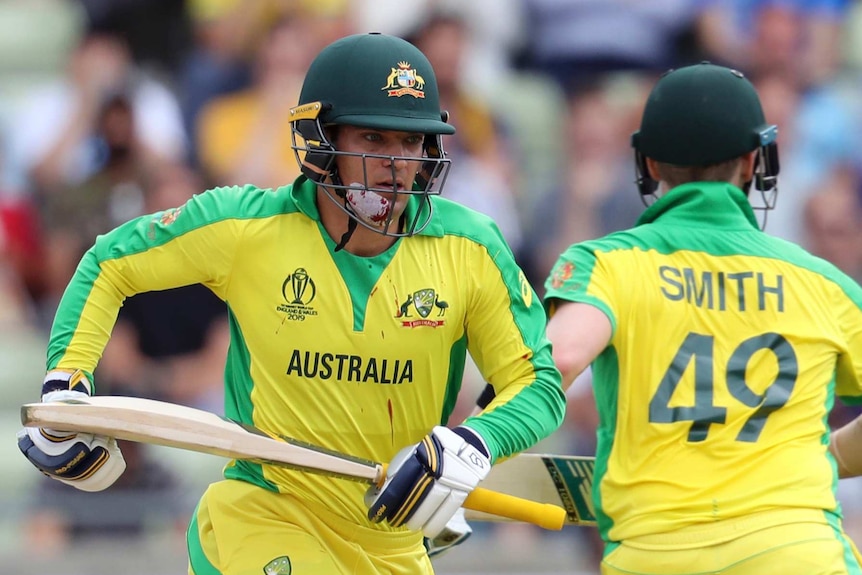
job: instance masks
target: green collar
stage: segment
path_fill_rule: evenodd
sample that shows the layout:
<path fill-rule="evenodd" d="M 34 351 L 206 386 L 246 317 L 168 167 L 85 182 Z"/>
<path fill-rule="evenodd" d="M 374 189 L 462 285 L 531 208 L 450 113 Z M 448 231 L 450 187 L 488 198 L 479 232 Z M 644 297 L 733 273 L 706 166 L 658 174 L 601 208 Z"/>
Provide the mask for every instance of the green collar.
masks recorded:
<path fill-rule="evenodd" d="M 672 189 L 647 208 L 639 218 L 636 225 L 641 225 L 656 222 L 668 223 L 683 222 L 692 227 L 720 227 L 727 230 L 756 228 L 760 229 L 757 219 L 745 193 L 731 184 L 720 182 L 695 182 L 682 185 Z"/>
<path fill-rule="evenodd" d="M 290 197 L 300 211 L 313 220 L 320 222 L 320 214 L 316 204 L 317 192 L 317 184 L 301 174 L 294 182 L 290 191 Z M 442 237 L 445 232 L 439 215 L 439 211 L 435 209 L 432 214 L 431 221 L 419 235 Z M 420 198 L 416 196 L 409 199 L 405 214 L 409 222 L 418 209 Z M 432 206 L 436 202 L 432 196 Z"/>

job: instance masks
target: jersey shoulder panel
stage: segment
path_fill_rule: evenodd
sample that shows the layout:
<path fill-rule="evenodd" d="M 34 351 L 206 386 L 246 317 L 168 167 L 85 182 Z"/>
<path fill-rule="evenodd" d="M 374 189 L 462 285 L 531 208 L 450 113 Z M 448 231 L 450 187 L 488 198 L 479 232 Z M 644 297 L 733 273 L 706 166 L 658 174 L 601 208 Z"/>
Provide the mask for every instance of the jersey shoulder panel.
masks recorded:
<path fill-rule="evenodd" d="M 603 254 L 619 251 L 629 251 L 635 249 L 646 249 L 646 241 L 631 230 L 623 230 L 595 239 L 572 244 L 561 254 L 552 268 L 545 282 L 546 293 L 544 297 L 546 307 L 550 306 L 552 300 L 559 299 L 595 303 L 588 295 L 598 278 L 595 274 Z M 614 269 L 605 267 L 602 273 L 606 275 L 614 275 Z M 604 277 L 605 282 L 609 279 Z"/>
<path fill-rule="evenodd" d="M 459 236 L 469 239 L 488 248 L 490 253 L 494 253 L 502 247 L 511 253 L 511 250 L 495 222 L 492 218 L 473 209 L 448 199 L 440 197 L 432 197 L 436 220 L 440 223 L 443 235 Z"/>
<path fill-rule="evenodd" d="M 834 264 L 808 252 L 797 244 L 778 238 L 767 236 L 781 252 L 782 258 L 789 263 L 819 275 L 826 281 L 831 283 L 838 287 L 844 295 L 858 307 L 862 310 L 862 287 Z"/>
<path fill-rule="evenodd" d="M 98 261 L 105 261 L 121 257 L 125 257 L 157 247 L 196 230 L 227 220 L 245 220 L 266 218 L 281 214 L 299 211 L 290 195 L 290 186 L 274 189 L 263 189 L 249 185 L 245 186 L 218 187 L 194 195 L 183 205 L 138 217 L 97 238 L 93 250 Z"/>
<path fill-rule="evenodd" d="M 227 218 L 249 219 L 270 217 L 275 215 L 299 211 L 290 194 L 293 185 L 276 188 L 259 188 L 252 185 L 241 186 L 217 187 L 200 194 L 195 195 L 192 199 L 196 204 L 199 221 L 205 224 Z"/>

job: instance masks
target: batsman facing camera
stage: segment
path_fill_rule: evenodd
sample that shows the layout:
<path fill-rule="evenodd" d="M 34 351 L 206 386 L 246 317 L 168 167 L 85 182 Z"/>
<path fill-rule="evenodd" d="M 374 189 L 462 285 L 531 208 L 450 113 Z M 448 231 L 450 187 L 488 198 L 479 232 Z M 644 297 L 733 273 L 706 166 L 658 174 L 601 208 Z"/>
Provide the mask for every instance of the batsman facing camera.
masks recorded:
<path fill-rule="evenodd" d="M 434 70 L 423 53 L 400 37 L 357 33 L 325 46 L 309 66 L 297 105 L 289 111 L 294 148 L 302 173 L 295 181 L 270 190 L 250 185 L 208 189 L 169 211 L 141 216 L 99 237 L 80 263 L 59 305 L 48 344 L 49 372 L 60 366 L 94 373 L 125 297 L 197 283 L 206 286 L 230 308 L 230 337 L 224 380 L 225 416 L 239 423 L 370 461 L 390 461 L 388 481 L 370 493 L 360 483 L 288 469 L 265 462 L 235 459 L 202 496 L 187 533 L 190 573 L 256 574 L 288 557 L 295 573 L 376 573 L 392 575 L 434 573 L 422 535 L 433 537 L 435 546 L 462 541 L 469 529 L 455 519 L 445 537 L 440 534 L 496 460 L 528 449 L 560 427 L 566 403 L 545 330 L 546 314 L 493 220 L 441 196 L 450 164 L 443 151 L 442 135 L 455 133 L 441 107 Z M 62 465 L 52 465 L 42 439 L 26 437 L 21 446 L 30 461 L 56 478 L 99 489 L 110 484 L 122 469 L 122 459 L 112 445 L 76 435 L 81 457 L 64 445 Z M 467 418 L 460 429 L 439 427 L 451 417 L 468 353 L 498 394 L 489 410 Z M 71 462 L 84 466 L 73 479 L 65 475 Z M 345 357 L 345 369 L 329 363 Z"/>
<path fill-rule="evenodd" d="M 103 436 L 81 433 L 67 433 L 41 428 L 27 427 L 17 433 L 19 449 L 31 463 L 46 475 L 83 491 L 94 492 L 109 488 L 122 474 L 127 466 L 115 439 Z M 69 400 L 91 396 L 92 384 L 82 371 L 54 370 L 47 374 L 43 382 L 42 402 Z"/>
<path fill-rule="evenodd" d="M 325 50 L 312 62 L 301 91 L 299 105 L 291 110 L 292 146 L 303 174 L 322 188 L 329 199 L 350 217 L 350 227 L 339 245 L 340 250 L 352 234 L 357 224 L 383 235 L 398 237 L 418 234 L 430 223 L 433 211 L 430 196 L 440 194 L 451 166 L 443 150 L 441 135 L 454 134 L 455 128 L 447 123 L 448 113 L 441 111 L 434 72 L 424 55 L 412 45 L 398 38 L 375 33 L 352 36 L 338 41 Z M 362 181 L 344 181 L 337 165 L 337 158 L 362 156 L 365 167 L 368 160 L 385 159 L 389 157 L 372 154 L 359 154 L 339 149 L 336 139 L 338 125 L 422 134 L 421 156 L 392 156 L 392 174 L 385 186 L 368 179 L 368 170 L 364 168 Z M 412 186 L 391 184 L 398 181 L 394 166 L 398 160 L 418 163 L 419 167 Z M 390 64 L 392 53 L 399 53 L 402 57 L 384 80 L 386 84 L 381 88 L 380 79 L 367 72 L 372 61 Z M 394 206 L 399 199 L 420 198 L 419 208 L 402 226 Z"/>

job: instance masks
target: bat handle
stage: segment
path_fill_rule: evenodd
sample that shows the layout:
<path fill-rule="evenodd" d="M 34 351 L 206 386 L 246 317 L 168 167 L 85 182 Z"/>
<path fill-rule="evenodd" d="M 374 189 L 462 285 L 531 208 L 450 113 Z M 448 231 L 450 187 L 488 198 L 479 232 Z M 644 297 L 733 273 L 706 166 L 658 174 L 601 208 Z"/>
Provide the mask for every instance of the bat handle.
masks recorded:
<path fill-rule="evenodd" d="M 533 524 L 549 530 L 561 530 L 567 518 L 566 510 L 556 505 L 541 503 L 480 487 L 473 490 L 465 500 L 463 507 L 473 510 Z"/>

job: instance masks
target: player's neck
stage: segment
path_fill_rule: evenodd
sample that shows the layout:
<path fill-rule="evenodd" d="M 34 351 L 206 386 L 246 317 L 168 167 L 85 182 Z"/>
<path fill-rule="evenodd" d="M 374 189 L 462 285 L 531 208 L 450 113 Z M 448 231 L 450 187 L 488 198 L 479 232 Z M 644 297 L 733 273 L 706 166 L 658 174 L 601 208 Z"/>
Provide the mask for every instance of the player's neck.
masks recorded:
<path fill-rule="evenodd" d="M 355 255 L 365 257 L 371 257 L 376 256 L 386 251 L 394 244 L 397 239 L 396 237 L 386 236 L 368 229 L 358 224 L 356 229 L 343 249 Z M 346 229 L 346 222 L 334 238 L 336 241 L 340 241 L 341 235 Z"/>

